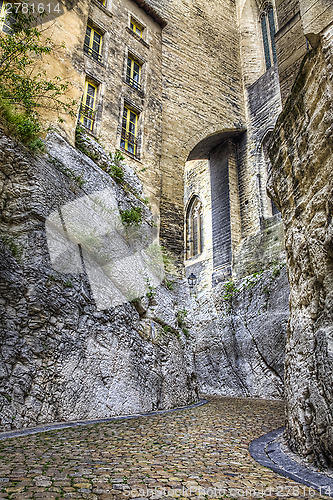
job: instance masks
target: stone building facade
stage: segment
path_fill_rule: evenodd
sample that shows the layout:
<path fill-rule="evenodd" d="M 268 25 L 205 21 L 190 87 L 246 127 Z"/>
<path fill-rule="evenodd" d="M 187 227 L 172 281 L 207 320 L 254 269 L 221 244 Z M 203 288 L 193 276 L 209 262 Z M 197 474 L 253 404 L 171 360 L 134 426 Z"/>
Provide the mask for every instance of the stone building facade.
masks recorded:
<path fill-rule="evenodd" d="M 188 3 L 178 0 L 158 2 L 121 1 L 117 2 L 93 0 L 75 4 L 52 23 L 53 38 L 62 40 L 64 31 L 71 31 L 65 48 L 46 58 L 45 63 L 64 73 L 67 69 L 73 86 L 70 93 L 77 101 L 78 124 L 89 134 L 97 138 L 107 151 L 122 149 L 128 162 L 143 183 L 145 196 L 149 199 L 163 244 L 181 261 L 185 260 L 187 271 L 198 274 L 200 286 L 209 288 L 232 276 L 239 277 L 266 267 L 270 263 L 283 259 L 280 218 L 266 194 L 267 164 L 264 145 L 281 109 L 280 89 L 276 62 L 277 58 L 274 36 L 279 24 L 275 3 L 254 0 L 248 1 L 215 0 L 209 3 L 202 1 Z M 196 196 L 201 202 L 204 227 L 195 229 L 188 215 Z M 66 117 L 59 131 L 73 144 L 76 121 Z M 193 248 L 193 230 L 201 232 L 200 252 Z M 196 167 L 206 160 L 206 169 Z M 46 117 L 54 126 L 54 116 Z M 244 265 L 244 251 L 248 257 Z"/>
<path fill-rule="evenodd" d="M 301 62 L 311 43 L 316 44 L 316 28 L 330 19 L 329 0 L 307 5 L 307 1 L 224 0 L 185 2 L 179 0 L 157 1 L 118 1 L 81 0 L 52 22 L 52 35 L 55 40 L 63 40 L 66 31 L 66 47 L 44 58 L 49 71 L 72 81 L 70 94 L 77 102 L 77 123 L 111 152 L 121 148 L 129 164 L 142 181 L 164 246 L 185 263 L 187 274 L 193 272 L 198 276 L 200 288 L 209 288 L 231 277 L 237 278 L 267 267 L 270 263 L 284 260 L 282 226 L 279 212 L 266 193 L 267 174 L 270 162 L 266 152 L 266 145 Z M 75 119 L 65 116 L 63 124 L 56 126 L 70 143 L 74 144 Z M 45 119 L 54 126 L 54 116 L 45 115 Z M 197 204 L 199 219 L 192 209 Z M 306 27 L 308 37 L 304 36 L 303 23 Z"/>
<path fill-rule="evenodd" d="M 189 156 L 185 169 L 185 207 L 189 204 L 192 195 L 202 195 L 204 220 L 209 216 L 204 213 L 208 210 L 211 219 L 210 226 L 204 225 L 204 245 L 202 253 L 193 256 L 188 254 L 185 264 L 188 273 L 193 272 L 200 276 L 200 283 L 202 287 L 208 288 L 231 277 L 236 278 L 264 269 L 274 262 L 284 261 L 283 236 L 280 214 L 268 197 L 266 191 L 267 174 L 269 163 L 265 150 L 265 146 L 281 109 L 281 100 L 275 41 L 275 34 L 278 29 L 278 21 L 275 3 L 252 1 L 245 1 L 234 4 L 240 33 L 238 42 L 240 53 L 242 97 L 240 101 L 243 111 L 242 125 L 237 130 L 233 128 L 212 134 L 194 147 Z M 206 184 L 201 168 L 197 168 L 197 161 L 201 161 L 206 158 L 206 168 L 210 181 L 210 187 Z M 185 242 L 190 238 L 191 227 L 186 227 L 185 232 Z"/>

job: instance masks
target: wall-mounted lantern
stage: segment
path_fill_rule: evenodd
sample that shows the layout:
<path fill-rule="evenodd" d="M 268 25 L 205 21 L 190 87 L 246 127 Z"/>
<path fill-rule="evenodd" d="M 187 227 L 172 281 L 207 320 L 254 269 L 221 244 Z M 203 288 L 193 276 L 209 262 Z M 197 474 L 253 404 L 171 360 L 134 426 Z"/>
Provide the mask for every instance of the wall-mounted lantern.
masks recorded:
<path fill-rule="evenodd" d="M 197 283 L 197 277 L 192 273 L 188 276 L 188 280 L 189 286 L 191 289 L 194 288 L 194 287 Z"/>

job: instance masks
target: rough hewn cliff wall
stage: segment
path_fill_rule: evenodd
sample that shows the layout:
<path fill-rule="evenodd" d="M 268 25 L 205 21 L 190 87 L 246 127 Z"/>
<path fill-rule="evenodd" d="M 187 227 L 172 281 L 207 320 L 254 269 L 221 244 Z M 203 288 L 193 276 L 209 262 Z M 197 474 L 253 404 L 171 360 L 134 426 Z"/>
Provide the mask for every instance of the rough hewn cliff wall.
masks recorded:
<path fill-rule="evenodd" d="M 126 191 L 86 156 L 70 146 L 57 135 L 48 141 L 48 153 L 36 158 L 3 135 L 0 144 L 1 255 L 0 260 L 0 343 L 1 347 L 0 368 L 0 428 L 4 430 L 53 421 L 80 419 L 133 413 L 182 405 L 196 400 L 197 396 L 192 353 L 187 336 L 177 323 L 177 313 L 186 307 L 186 283 L 176 278 L 171 291 L 161 284 L 155 291 L 148 287 L 147 296 L 134 304 L 129 302 L 106 308 L 96 306 L 86 259 L 86 269 L 76 272 L 75 255 L 65 263 L 66 251 L 60 255 L 55 269 L 51 262 L 45 227 L 45 221 L 51 213 L 73 202 L 105 189 L 117 200 L 116 212 L 138 206 L 142 208 L 143 220 L 140 231 L 153 226 L 151 214 L 139 195 L 140 187 L 127 171 L 125 177 L 129 186 Z M 96 142 L 95 149 L 90 144 L 89 153 L 100 160 L 103 155 Z M 89 234 L 98 247 L 98 220 Z M 59 265 L 69 266 L 68 272 L 59 272 Z M 78 221 L 85 215 L 79 212 Z"/>
<path fill-rule="evenodd" d="M 332 432 L 333 410 L 333 220 L 333 193 L 332 148 L 333 124 L 332 110 L 333 80 L 332 68 L 333 56 L 333 27 L 326 30 L 317 49 L 310 52 L 304 61 L 291 93 L 277 124 L 270 149 L 270 155 L 273 166 L 269 180 L 271 196 L 282 213 L 285 229 L 288 272 L 291 289 L 290 305 L 291 309 L 286 356 L 286 381 L 287 419 L 286 435 L 292 449 L 311 460 L 328 465 L 333 465 L 333 436 Z"/>
<path fill-rule="evenodd" d="M 80 232 L 86 224 L 85 205 L 79 205 L 79 213 L 73 209 L 80 200 L 91 201 L 94 194 L 108 189 L 108 195 L 116 200 L 115 212 L 135 206 L 141 206 L 143 217 L 140 232 L 145 235 L 145 228 L 154 229 L 152 216 L 142 199 L 140 182 L 130 169 L 125 170 L 125 184 L 120 185 L 98 167 L 108 162 L 102 148 L 89 138 L 83 142 L 94 161 L 72 147 L 57 135 L 48 138 L 48 153 L 36 158 L 5 136 L 1 136 L 1 186 L 0 333 L 0 428 L 5 430 L 53 421 L 103 417 L 167 408 L 192 402 L 198 397 L 197 376 L 202 393 L 215 394 L 281 397 L 283 390 L 283 363 L 286 325 L 288 314 L 288 288 L 284 271 L 280 267 L 245 279 L 237 284 L 221 285 L 209 296 L 189 297 L 187 281 L 172 275 L 156 288 L 149 285 L 147 293 L 140 299 L 106 307 L 103 300 L 109 300 L 105 277 L 88 259 L 86 241 L 94 248 L 100 248 L 100 237 L 108 250 L 104 228 L 97 217 L 84 239 Z M 49 215 L 58 212 L 69 236 L 76 222 L 80 230 L 75 236 L 81 240 L 80 246 L 64 247 L 60 232 L 52 234 Z M 98 254 L 100 266 L 107 270 L 104 254 Z M 77 222 L 68 217 L 68 206 L 77 217 Z M 122 284 L 131 271 L 125 267 Z M 99 296 L 98 285 L 103 291 Z"/>
<path fill-rule="evenodd" d="M 242 280 L 220 284 L 210 294 L 206 293 L 194 301 L 193 314 L 196 320 L 193 330 L 196 336 L 194 348 L 195 366 L 200 392 L 205 394 L 275 398 L 282 398 L 284 386 L 284 358 L 286 338 L 286 330 L 289 314 L 288 300 L 289 290 L 285 266 L 278 265 L 269 270 L 249 276 Z"/>

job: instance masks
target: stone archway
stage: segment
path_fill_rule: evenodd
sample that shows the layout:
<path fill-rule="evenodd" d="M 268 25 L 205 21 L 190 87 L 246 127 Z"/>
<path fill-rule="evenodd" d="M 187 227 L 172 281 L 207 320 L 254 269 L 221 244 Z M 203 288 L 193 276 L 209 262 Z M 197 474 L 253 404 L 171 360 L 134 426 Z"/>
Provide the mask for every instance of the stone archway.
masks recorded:
<path fill-rule="evenodd" d="M 195 193 L 202 197 L 204 210 L 204 218 L 205 224 L 204 233 L 208 235 L 205 251 L 198 257 L 184 260 L 188 272 L 194 272 L 198 275 L 200 284 L 211 287 L 226 279 L 232 275 L 232 257 L 234 248 L 241 240 L 241 222 L 239 196 L 238 173 L 239 162 L 237 156 L 237 142 L 244 131 L 240 129 L 229 130 L 214 132 L 206 136 L 193 145 L 194 137 L 189 141 L 193 146 L 187 158 L 185 168 L 184 191 L 184 204 L 186 205 Z"/>
<path fill-rule="evenodd" d="M 241 135 L 245 130 L 241 125 L 237 128 L 218 128 L 212 124 L 208 127 L 203 128 L 198 131 L 183 144 L 177 155 L 166 152 L 161 159 L 161 173 L 162 180 L 160 210 L 161 218 L 161 222 L 160 235 L 162 244 L 181 259 L 183 258 L 184 242 L 184 204 L 183 197 L 184 193 L 183 176 L 185 164 L 192 159 L 208 159 L 211 151 L 228 138 L 237 137 Z"/>

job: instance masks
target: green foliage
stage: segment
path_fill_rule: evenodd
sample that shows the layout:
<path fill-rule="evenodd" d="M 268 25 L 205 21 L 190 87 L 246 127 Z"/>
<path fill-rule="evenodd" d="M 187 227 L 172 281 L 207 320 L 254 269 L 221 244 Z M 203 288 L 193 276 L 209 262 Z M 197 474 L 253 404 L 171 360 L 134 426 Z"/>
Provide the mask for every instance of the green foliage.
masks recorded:
<path fill-rule="evenodd" d="M 13 238 L 14 237 L 5 236 L 1 236 L 1 239 L 6 247 L 10 250 L 13 256 L 18 263 L 21 263 L 22 256 L 23 252 L 21 248 L 16 244 Z"/>
<path fill-rule="evenodd" d="M 172 260 L 169 255 L 165 250 L 166 249 L 162 248 L 163 262 L 165 268 L 168 269 L 171 264 L 172 266 Z"/>
<path fill-rule="evenodd" d="M 183 327 L 182 330 L 182 331 L 186 338 L 189 338 L 190 337 L 190 333 L 189 333 L 188 329 Z"/>
<path fill-rule="evenodd" d="M 78 149 L 84 154 L 94 161 L 100 168 L 108 174 L 118 183 L 122 183 L 124 178 L 124 172 L 122 167 L 121 162 L 125 159 L 121 152 L 122 151 L 117 150 L 113 153 L 109 153 L 110 161 L 112 162 L 104 163 L 100 161 L 100 155 L 90 150 L 87 146 L 85 138 L 87 135 L 85 130 L 82 126 L 78 125 L 75 132 L 75 144 Z"/>
<path fill-rule="evenodd" d="M 156 290 L 151 284 L 148 278 L 147 277 L 147 282 L 148 292 L 146 294 L 149 299 L 154 298 L 156 295 Z"/>
<path fill-rule="evenodd" d="M 69 280 L 65 281 L 62 277 L 59 277 L 53 274 L 50 274 L 47 279 L 46 284 L 48 287 L 52 285 L 57 283 L 64 286 L 68 288 L 73 288 L 73 283 Z"/>
<path fill-rule="evenodd" d="M 136 224 L 140 224 L 142 221 L 142 208 L 140 207 L 134 207 L 134 208 L 126 210 L 120 210 L 120 216 L 123 223 L 124 224 L 129 225 Z"/>
<path fill-rule="evenodd" d="M 272 273 L 272 277 L 275 278 L 277 278 L 281 273 L 281 267 L 279 266 L 275 266 L 273 269 Z"/>
<path fill-rule="evenodd" d="M 167 289 L 172 291 L 173 289 L 173 283 L 169 281 L 166 279 L 164 279 L 164 283 Z"/>
<path fill-rule="evenodd" d="M 123 180 L 124 176 L 124 173 L 121 167 L 116 165 L 111 165 L 110 170 L 110 175 L 119 183 Z"/>
<path fill-rule="evenodd" d="M 173 328 L 167 325 L 163 325 L 163 329 L 164 333 L 168 334 L 169 333 L 173 334 L 174 335 L 179 339 L 180 339 L 180 335 L 178 331 L 177 331 Z"/>
<path fill-rule="evenodd" d="M 0 83 L 0 120 L 5 126 L 6 131 L 9 135 L 14 137 L 27 146 L 32 151 L 44 151 L 44 143 L 39 137 L 40 129 L 41 129 L 39 121 L 36 116 L 29 116 L 26 112 L 22 111 L 21 112 L 9 101 L 3 97 Z"/>
<path fill-rule="evenodd" d="M 18 9 L 12 29 L 10 34 L 0 32 L 0 119 L 5 128 L 7 133 L 15 137 L 33 151 L 39 151 L 44 149 L 44 145 L 39 136 L 41 132 L 41 124 L 39 112 L 42 108 L 59 113 L 65 113 L 74 116 L 73 108 L 75 102 L 63 98 L 70 86 L 70 82 L 64 82 L 57 76 L 52 79 L 48 78 L 45 71 L 38 68 L 39 61 L 44 54 L 49 54 L 57 48 L 53 41 L 45 36 L 45 30 L 37 26 L 36 19 L 29 6 L 26 13 L 22 14 L 22 9 Z"/>
<path fill-rule="evenodd" d="M 185 317 L 187 316 L 187 312 L 186 308 L 182 308 L 184 309 L 180 310 L 176 313 L 177 323 L 180 328 L 182 328 L 184 323 Z"/>
<path fill-rule="evenodd" d="M 121 166 L 120 165 L 120 163 L 126 159 L 120 150 L 115 150 L 114 154 L 110 153 L 110 156 L 115 165 Z"/>
<path fill-rule="evenodd" d="M 230 301 L 233 297 L 235 295 L 239 292 L 239 289 L 237 289 L 234 282 L 233 281 L 229 281 L 223 285 L 224 289 L 224 293 L 222 297 L 224 301 Z"/>
<path fill-rule="evenodd" d="M 260 278 L 263 273 L 263 269 L 262 271 L 256 272 L 254 273 L 250 276 L 246 278 L 246 285 L 244 285 L 248 288 L 251 288 L 258 282 Z"/>
<path fill-rule="evenodd" d="M 184 322 L 188 312 L 185 307 L 183 309 L 178 311 L 176 314 L 176 318 L 178 327 L 181 328 L 181 329 L 183 333 L 186 338 L 189 338 L 190 336 L 188 329 L 185 327 Z"/>
<path fill-rule="evenodd" d="M 121 163 L 125 158 L 122 154 L 120 150 L 117 150 L 113 153 L 109 153 L 110 158 L 112 163 L 106 167 L 102 167 L 104 171 L 105 171 L 111 175 L 116 181 L 116 182 L 120 183 L 123 181 L 124 177 L 124 172 Z"/>

